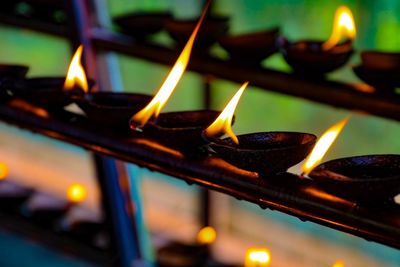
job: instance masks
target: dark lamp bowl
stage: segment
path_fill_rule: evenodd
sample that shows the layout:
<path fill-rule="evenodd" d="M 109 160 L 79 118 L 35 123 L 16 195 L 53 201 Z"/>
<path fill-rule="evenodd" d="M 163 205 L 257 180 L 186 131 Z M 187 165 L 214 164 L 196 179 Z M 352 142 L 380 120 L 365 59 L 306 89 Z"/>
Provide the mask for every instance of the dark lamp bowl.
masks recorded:
<path fill-rule="evenodd" d="M 33 104 L 43 107 L 51 109 L 60 109 L 69 104 L 72 103 L 71 95 L 77 94 L 81 94 L 84 92 L 80 89 L 64 90 L 63 88 L 65 80 L 65 77 L 37 77 L 39 78 L 20 79 L 14 80 L 10 80 L 5 84 L 3 86 L 2 90 L 6 90 L 11 95 L 25 100 Z M 88 85 L 93 85 L 94 81 L 90 81 Z"/>
<path fill-rule="evenodd" d="M 400 193 L 400 155 L 369 155 L 365 156 L 360 156 L 338 159 L 326 162 L 318 166 L 310 173 L 310 177 L 314 180 L 317 185 L 327 191 L 350 200 L 354 200 L 363 203 L 374 204 L 379 205 L 385 202 L 393 202 L 393 198 Z"/>
<path fill-rule="evenodd" d="M 250 64 L 258 65 L 262 61 L 271 55 L 277 52 L 277 47 L 276 43 L 279 32 L 279 28 L 273 28 L 273 29 L 257 32 L 233 36 L 225 36 L 221 37 L 218 41 L 221 46 L 228 52 L 231 60 L 239 63 Z"/>
<path fill-rule="evenodd" d="M 191 111 L 175 112 L 161 113 L 157 119 L 148 123 L 143 127 L 143 131 L 146 135 L 151 137 L 163 144 L 172 148 L 188 153 L 193 151 L 197 151 L 198 148 L 204 146 L 206 143 L 202 136 L 202 131 L 206 128 L 217 118 L 220 113 L 219 111 L 207 110 L 199 110 L 197 111 Z"/>
<path fill-rule="evenodd" d="M 125 129 L 129 132 L 129 122 L 131 117 L 146 106 L 151 100 L 152 96 L 142 94 L 130 93 L 102 92 L 94 92 L 86 94 L 82 97 L 75 99 L 76 104 L 84 111 L 88 118 L 90 120 L 97 124 L 120 129 Z"/>
<path fill-rule="evenodd" d="M 242 135 L 238 135 L 239 145 L 235 144 L 230 138 L 227 138 L 210 143 L 209 146 L 214 153 L 226 161 L 236 166 L 245 170 L 257 172 L 261 174 L 268 174 L 282 172 L 286 171 L 290 167 L 300 162 L 310 153 L 316 142 L 316 136 L 311 134 L 291 132 L 261 132 Z"/>
<path fill-rule="evenodd" d="M 194 267 L 205 266 L 209 256 L 208 247 L 203 245 L 191 244 L 185 244 L 176 242 L 172 242 L 164 247 L 160 248 L 157 252 L 158 266 L 162 267 L 173 266 L 180 267 L 178 266 L 187 267 Z"/>
<path fill-rule="evenodd" d="M 353 68 L 354 73 L 362 80 L 368 84 L 376 88 L 376 93 L 391 94 L 395 93 L 395 88 L 400 87 L 400 70 L 386 70 L 373 68 L 371 69 L 366 67 L 362 65 L 360 65 Z"/>
<path fill-rule="evenodd" d="M 383 52 L 375 51 L 362 51 L 361 54 L 362 65 L 366 68 L 370 69 L 383 70 L 391 70 L 391 71 L 395 70 L 400 71 L 400 53 Z"/>
<path fill-rule="evenodd" d="M 20 78 L 21 79 L 25 77 L 29 69 L 29 67 L 28 66 L 20 65 L 16 65 L 0 64 L 0 77 L 16 78 Z"/>
<path fill-rule="evenodd" d="M 140 39 L 147 37 L 149 35 L 156 33 L 160 31 L 164 28 L 167 21 L 172 17 L 171 13 L 167 12 L 136 12 L 117 17 L 112 20 L 121 28 L 122 32 L 137 38 Z"/>
<path fill-rule="evenodd" d="M 329 50 L 323 50 L 322 47 L 323 41 L 315 41 L 305 40 L 292 43 L 284 39 L 280 39 L 279 42 L 280 49 L 286 62 L 291 66 L 294 72 L 309 75 L 321 75 L 335 70 L 341 67 L 347 63 L 353 53 L 352 42 L 349 41 L 338 45 Z"/>
<path fill-rule="evenodd" d="M 201 26 L 195 41 L 194 50 L 201 51 L 206 51 L 222 36 L 228 31 L 229 27 L 229 17 L 219 16 L 206 16 Z M 183 20 L 172 19 L 167 22 L 165 27 L 171 38 L 175 40 L 179 47 L 183 47 L 187 42 L 195 27 L 198 21 L 198 18 L 195 19 Z"/>

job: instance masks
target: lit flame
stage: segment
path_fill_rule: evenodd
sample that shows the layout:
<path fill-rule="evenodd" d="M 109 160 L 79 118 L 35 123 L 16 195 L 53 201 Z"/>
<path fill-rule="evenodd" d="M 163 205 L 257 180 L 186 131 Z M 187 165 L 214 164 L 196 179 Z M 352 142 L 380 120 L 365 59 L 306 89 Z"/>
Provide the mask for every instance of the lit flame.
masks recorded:
<path fill-rule="evenodd" d="M 245 82 L 229 102 L 224 109 L 217 118 L 204 132 L 206 136 L 217 136 L 222 134 L 226 134 L 231 137 L 232 140 L 237 144 L 239 143 L 238 139 L 231 128 L 234 112 L 239 101 L 241 96 L 246 88 L 249 82 Z"/>
<path fill-rule="evenodd" d="M 68 200 L 75 203 L 79 203 L 85 200 L 87 196 L 87 192 L 86 188 L 82 185 L 77 183 L 73 183 L 75 184 L 70 185 L 67 190 L 67 196 Z"/>
<path fill-rule="evenodd" d="M 81 63 L 81 58 L 83 50 L 83 45 L 80 45 L 76 51 L 73 57 L 69 66 L 66 79 L 64 85 L 64 89 L 67 90 L 71 90 L 75 88 L 81 88 L 84 92 L 88 92 L 88 85 L 86 76 L 85 71 Z"/>
<path fill-rule="evenodd" d="M 214 228 L 209 226 L 203 228 L 198 232 L 197 237 L 197 242 L 200 244 L 206 245 L 207 244 L 211 244 L 216 240 L 217 234 Z"/>
<path fill-rule="evenodd" d="M 345 265 L 343 261 L 339 260 L 335 262 L 332 266 L 333 267 L 345 267 Z"/>
<path fill-rule="evenodd" d="M 319 163 L 320 163 L 322 159 L 339 134 L 348 121 L 350 117 L 347 117 L 332 126 L 325 131 L 321 137 L 320 137 L 311 153 L 309 155 L 305 163 L 302 167 L 302 171 L 303 175 L 309 174 L 314 167 Z"/>
<path fill-rule="evenodd" d="M 328 50 L 334 47 L 338 43 L 339 43 L 342 37 L 346 37 L 352 40 L 356 37 L 356 29 L 353 15 L 351 11 L 348 7 L 344 6 L 340 6 L 335 13 L 334 21 L 332 33 L 329 39 L 323 45 L 323 50 Z"/>
<path fill-rule="evenodd" d="M 149 119 L 153 117 L 157 117 L 173 92 L 184 73 L 188 64 L 193 46 L 196 36 L 199 30 L 203 20 L 207 12 L 210 2 L 208 1 L 196 26 L 184 48 L 170 72 L 159 90 L 152 100 L 147 106 L 137 113 L 131 118 L 130 124 L 132 129 L 139 130 L 146 124 Z"/>
<path fill-rule="evenodd" d="M 268 267 L 271 261 L 271 256 L 270 251 L 264 248 L 249 248 L 246 253 L 244 267 Z"/>
<path fill-rule="evenodd" d="M 0 180 L 2 180 L 6 179 L 9 173 L 9 170 L 7 165 L 3 163 L 0 163 Z"/>

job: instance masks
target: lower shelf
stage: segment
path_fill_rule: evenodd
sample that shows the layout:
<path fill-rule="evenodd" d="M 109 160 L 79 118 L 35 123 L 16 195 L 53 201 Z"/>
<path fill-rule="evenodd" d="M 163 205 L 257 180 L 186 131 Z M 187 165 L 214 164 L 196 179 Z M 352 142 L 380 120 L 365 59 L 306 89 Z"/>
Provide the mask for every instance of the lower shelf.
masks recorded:
<path fill-rule="evenodd" d="M 288 173 L 262 178 L 255 173 L 245 171 L 237 168 L 216 157 L 209 157 L 202 159 L 188 159 L 179 152 L 165 147 L 139 133 L 124 134 L 90 123 L 85 117 L 64 111 L 54 113 L 48 112 L 37 112 L 1 104 L 0 109 L 0 120 L 22 128 L 82 147 L 97 153 L 113 157 L 125 161 L 184 180 L 189 184 L 197 184 L 232 196 L 236 198 L 255 203 L 261 207 L 277 210 L 295 216 L 304 221 L 308 220 L 323 225 L 359 236 L 368 240 L 374 241 L 400 249 L 400 206 L 381 207 L 380 209 L 373 209 L 360 206 L 355 203 L 325 193 L 316 188 L 307 180 L 293 174 Z"/>

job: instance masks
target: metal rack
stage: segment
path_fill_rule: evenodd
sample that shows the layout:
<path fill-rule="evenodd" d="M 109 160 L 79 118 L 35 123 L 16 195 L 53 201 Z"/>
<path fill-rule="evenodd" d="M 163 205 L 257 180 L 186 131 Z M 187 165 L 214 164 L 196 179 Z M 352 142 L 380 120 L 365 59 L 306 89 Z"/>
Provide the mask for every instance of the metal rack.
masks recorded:
<path fill-rule="evenodd" d="M 130 266 L 133 261 L 139 261 L 141 257 L 136 238 L 134 220 L 123 211 L 123 204 L 130 200 L 117 184 L 120 177 L 118 165 L 110 158 L 105 158 L 97 155 L 103 155 L 129 162 L 185 180 L 189 184 L 194 183 L 259 205 L 263 208 L 275 209 L 297 217 L 302 220 L 308 220 L 390 246 L 400 248 L 400 215 L 398 206 L 391 206 L 379 210 L 357 206 L 357 204 L 325 193 L 314 187 L 306 180 L 302 180 L 296 175 L 287 173 L 264 178 L 258 177 L 253 173 L 243 171 L 215 157 L 210 157 L 200 160 L 188 159 L 177 151 L 170 150 L 139 134 L 127 136 L 101 129 L 91 124 L 84 117 L 67 112 L 50 113 L 50 117 L 41 117 L 33 113 L 5 104 L 0 104 L 0 119 L 13 125 L 88 149 L 96 154 L 95 159 L 100 183 L 109 217 L 118 218 L 114 223 L 114 228 L 121 223 L 126 231 L 115 231 L 115 241 L 123 236 L 129 236 L 130 242 L 117 244 L 117 248 L 122 252 L 119 262 L 120 266 Z M 264 89 L 307 99 L 321 103 L 363 112 L 400 121 L 400 102 L 390 97 L 364 92 L 356 85 L 330 81 L 305 79 L 291 74 L 264 68 L 252 68 L 235 65 L 228 61 L 209 56 L 198 57 L 194 54 L 188 69 L 195 72 L 237 82 L 248 80 L 254 85 Z M 179 51 L 153 43 L 138 43 L 130 37 L 101 28 L 85 27 L 85 23 L 70 27 L 1 14 L 0 23 L 16 26 L 69 38 L 75 42 L 89 43 L 90 57 L 94 58 L 97 52 L 114 51 L 158 63 L 170 65 L 175 61 Z M 71 0 L 69 8 L 74 18 L 79 20 L 86 15 L 78 14 L 89 7 L 88 1 Z M 97 70 L 89 70 L 94 78 Z M 114 214 L 112 207 L 119 207 Z M 71 33 L 72 27 L 77 32 Z"/>

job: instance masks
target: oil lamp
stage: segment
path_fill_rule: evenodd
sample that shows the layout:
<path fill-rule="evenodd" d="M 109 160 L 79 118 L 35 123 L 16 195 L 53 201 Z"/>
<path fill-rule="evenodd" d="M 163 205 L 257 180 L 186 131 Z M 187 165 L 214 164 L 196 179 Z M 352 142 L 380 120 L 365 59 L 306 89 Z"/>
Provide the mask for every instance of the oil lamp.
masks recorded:
<path fill-rule="evenodd" d="M 304 159 L 311 150 L 315 143 L 316 138 L 313 134 L 289 132 L 263 132 L 247 134 L 236 136 L 231 129 L 230 121 L 240 97 L 247 83 L 245 83 L 230 101 L 220 115 L 203 133 L 204 138 L 209 141 L 209 145 L 210 151 L 230 163 L 244 170 L 256 172 L 260 174 L 266 174 L 282 172 Z M 221 139 L 215 137 L 218 135 L 222 135 L 227 134 L 230 138 Z"/>
<path fill-rule="evenodd" d="M 229 28 L 229 17 L 212 15 L 207 15 L 203 22 L 204 26 L 199 31 L 196 43 L 194 46 L 194 51 L 197 53 L 206 53 L 213 44 L 217 42 L 217 40 L 227 32 Z M 186 41 L 195 27 L 197 19 L 188 19 L 184 20 L 178 19 L 170 19 L 166 24 L 166 31 L 168 32 L 172 39 L 176 41 L 178 47 L 183 47 Z"/>
<path fill-rule="evenodd" d="M 68 71 L 67 78 L 61 77 L 39 77 L 35 78 L 11 80 L 6 84 L 4 84 L 4 88 L 13 96 L 23 99 L 33 104 L 52 109 L 60 109 L 72 102 L 72 100 L 68 95 L 75 94 L 80 94 L 83 90 L 87 91 L 88 87 L 84 73 L 82 75 L 83 68 L 80 63 L 81 53 L 82 55 L 83 48 L 81 45 L 75 53 L 73 57 Z M 75 74 L 77 78 L 69 78 L 74 76 Z"/>
<path fill-rule="evenodd" d="M 14 65 L 4 64 L 0 64 L 0 77 L 3 78 L 20 78 L 20 79 L 24 78 L 27 73 L 29 69 L 29 67 L 24 65 Z"/>
<path fill-rule="evenodd" d="M 400 70 L 400 53 L 394 53 L 374 51 L 363 51 L 361 54 L 361 58 L 362 62 L 361 65 L 356 66 L 352 69 L 358 77 L 365 82 L 375 87 L 377 93 L 387 93 L 391 94 L 395 93 L 395 88 L 400 87 L 400 79 L 398 74 Z"/>
<path fill-rule="evenodd" d="M 147 106 L 133 115 L 130 121 L 131 130 L 143 132 L 148 136 L 159 142 L 172 148 L 180 150 L 186 154 L 197 154 L 192 152 L 197 152 L 197 148 L 205 144 L 201 136 L 201 132 L 217 117 L 218 112 L 209 110 L 188 111 L 180 112 L 160 113 L 170 97 L 184 73 L 190 58 L 195 39 L 206 14 L 210 2 L 209 0 L 192 34 L 173 67 L 158 92 Z"/>
<path fill-rule="evenodd" d="M 336 11 L 334 19 L 334 23 L 331 37 L 326 41 L 321 41 L 305 40 L 292 43 L 282 37 L 279 41 L 280 49 L 287 63 L 291 66 L 295 73 L 299 73 L 306 75 L 320 76 L 328 72 L 330 72 L 344 65 L 349 59 L 353 52 L 352 41 L 356 35 L 356 28 L 351 10 L 345 6 L 340 6 Z M 340 43 L 340 41 L 347 37 L 347 41 Z"/>
<path fill-rule="evenodd" d="M 130 35 L 134 37 L 138 40 L 142 40 L 151 35 L 160 31 L 164 28 L 166 23 L 172 16 L 170 12 L 136 12 L 114 18 L 113 20 L 125 34 Z"/>
<path fill-rule="evenodd" d="M 219 38 L 218 42 L 229 54 L 230 59 L 234 62 L 247 65 L 252 65 L 257 66 L 265 59 L 276 52 L 277 52 L 277 41 L 279 33 L 279 28 L 277 27 L 271 29 L 257 32 L 237 35 L 229 36 L 229 35 Z"/>

